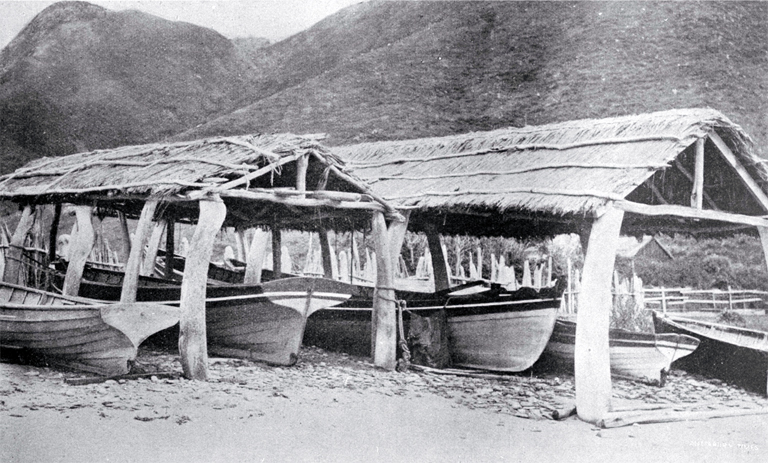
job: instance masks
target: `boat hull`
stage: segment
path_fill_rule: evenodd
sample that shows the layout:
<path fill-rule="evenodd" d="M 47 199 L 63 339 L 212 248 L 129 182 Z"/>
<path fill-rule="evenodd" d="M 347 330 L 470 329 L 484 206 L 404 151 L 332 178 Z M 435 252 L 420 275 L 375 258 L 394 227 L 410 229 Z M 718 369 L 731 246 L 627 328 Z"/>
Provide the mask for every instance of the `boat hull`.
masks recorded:
<path fill-rule="evenodd" d="M 452 365 L 489 370 L 515 372 L 527 369 L 539 358 L 548 341 L 553 329 L 559 302 L 553 291 L 544 290 L 540 293 L 529 288 L 518 292 L 488 291 L 454 297 L 449 294 L 432 294 L 398 291 L 397 298 L 406 302 L 407 310 L 403 313 L 404 331 L 410 332 L 410 314 L 428 317 L 444 309 L 447 318 L 448 340 Z M 304 343 L 358 355 L 371 355 L 371 338 L 372 300 L 371 295 L 358 287 L 358 294 L 347 303 L 318 312 L 308 319 Z"/>
<path fill-rule="evenodd" d="M 129 371 L 131 362 L 135 360 L 138 346 L 150 335 L 179 323 L 180 309 L 156 304 L 98 304 L 94 301 L 63 297 L 47 292 L 0 283 L 0 346 L 25 351 L 47 363 L 108 376 L 124 374 Z"/>
<path fill-rule="evenodd" d="M 293 365 L 297 360 L 308 316 L 318 310 L 343 303 L 351 296 L 349 285 L 324 278 L 292 277 L 255 285 L 235 284 L 211 285 L 206 289 L 206 330 L 208 349 L 211 354 L 228 357 L 244 358 L 279 365 Z M 153 301 L 178 306 L 182 287 L 176 283 L 167 283 L 162 280 L 142 278 L 137 293 L 137 301 Z M 80 287 L 80 296 L 116 301 L 120 296 L 121 288 L 112 275 L 108 283 L 87 280 L 83 280 Z"/>
<path fill-rule="evenodd" d="M 610 366 L 612 374 L 630 377 L 650 384 L 663 385 L 672 363 L 676 360 L 690 354 L 696 350 L 699 343 L 698 339 L 681 334 L 658 334 L 630 332 L 625 330 L 613 329 L 609 331 L 609 350 Z M 545 350 L 545 355 L 549 358 L 572 367 L 574 362 L 576 323 L 568 320 L 558 319 L 551 338 Z"/>
<path fill-rule="evenodd" d="M 676 362 L 675 366 L 689 372 L 720 379 L 740 386 L 748 390 L 768 395 L 768 333 L 744 329 L 678 317 L 670 317 L 654 312 L 654 325 L 657 332 L 679 333 L 694 336 L 701 340 L 699 347 L 693 354 Z"/>

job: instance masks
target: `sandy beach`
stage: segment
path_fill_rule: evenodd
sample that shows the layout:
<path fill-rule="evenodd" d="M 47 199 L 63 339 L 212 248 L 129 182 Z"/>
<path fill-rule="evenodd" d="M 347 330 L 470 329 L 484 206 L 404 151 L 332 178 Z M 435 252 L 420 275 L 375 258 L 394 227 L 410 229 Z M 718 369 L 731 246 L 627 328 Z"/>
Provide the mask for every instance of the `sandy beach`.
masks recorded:
<path fill-rule="evenodd" d="M 151 374 L 146 378 L 76 385 L 85 375 L 5 362 L 0 365 L 0 461 L 7 462 L 341 462 L 436 462 L 535 461 L 614 462 L 618 461 L 731 462 L 764 461 L 768 443 L 768 415 L 760 415 L 601 429 L 572 417 L 560 422 L 551 419 L 551 411 L 573 402 L 573 377 L 567 374 L 541 373 L 494 379 L 415 372 L 400 373 L 377 370 L 365 359 L 306 347 L 298 364 L 284 369 L 243 360 L 211 358 L 209 382 L 190 381 L 177 377 L 181 370 L 176 354 L 143 349 L 138 361 Z M 697 410 L 768 408 L 768 399 L 713 381 L 674 371 L 664 389 L 621 380 L 614 381 L 614 404 L 624 406 L 653 403 L 678 405 Z M 151 375 L 152 371 L 175 373 L 169 377 L 163 374 Z"/>

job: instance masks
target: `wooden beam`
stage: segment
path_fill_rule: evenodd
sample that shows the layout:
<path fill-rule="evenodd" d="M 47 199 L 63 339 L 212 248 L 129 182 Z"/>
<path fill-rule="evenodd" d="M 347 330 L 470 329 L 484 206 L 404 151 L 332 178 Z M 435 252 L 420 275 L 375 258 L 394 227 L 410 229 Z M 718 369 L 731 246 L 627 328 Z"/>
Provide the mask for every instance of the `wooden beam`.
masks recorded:
<path fill-rule="evenodd" d="M 78 294 L 84 268 L 95 242 L 95 233 L 92 222 L 92 207 L 77 205 L 75 209 L 77 224 L 77 231 L 70 246 L 70 252 L 69 261 L 62 291 L 66 295 L 77 296 Z"/>
<path fill-rule="evenodd" d="M 172 279 L 174 272 L 175 244 L 175 221 L 173 217 L 169 217 L 167 221 L 164 266 L 164 279 Z"/>
<path fill-rule="evenodd" d="M 278 167 L 294 161 L 305 154 L 302 153 L 297 153 L 280 158 L 277 162 L 268 164 L 264 167 L 229 182 L 213 187 L 205 188 L 201 190 L 192 192 L 188 195 L 190 199 L 196 200 L 204 197 L 213 191 L 220 193 L 239 186 L 246 185 L 252 180 L 258 177 L 274 171 Z"/>
<path fill-rule="evenodd" d="M 155 199 L 145 203 L 138 222 L 131 245 L 131 249 L 124 268 L 124 276 L 121 294 L 121 302 L 126 303 L 136 302 L 136 298 L 144 248 L 149 238 L 152 221 L 158 203 Z"/>
<path fill-rule="evenodd" d="M 142 263 L 141 275 L 146 276 L 150 276 L 154 273 L 155 269 L 156 260 L 161 240 L 165 234 L 165 230 L 167 225 L 167 219 L 161 219 L 156 222 L 151 234 Z"/>
<path fill-rule="evenodd" d="M 695 165 L 693 186 L 691 196 L 691 207 L 700 210 L 702 209 L 703 201 L 704 175 L 704 138 L 699 138 L 695 144 Z"/>
<path fill-rule="evenodd" d="M 768 267 L 768 227 L 757 227 L 757 231 L 758 231 L 766 264 Z"/>
<path fill-rule="evenodd" d="M 674 164 L 679 171 L 693 184 L 694 182 L 694 178 L 682 164 L 679 160 L 675 159 Z M 711 209 L 719 211 L 720 209 L 714 201 L 709 195 L 706 191 L 702 190 L 702 194 L 704 199 L 707 203 Z"/>
<path fill-rule="evenodd" d="M 383 213 L 374 213 L 372 219 L 372 232 L 376 254 L 377 269 L 376 286 L 373 306 L 372 323 L 372 341 L 374 365 L 389 370 L 394 370 L 396 366 L 396 338 L 397 334 L 394 280 L 394 270 L 392 263 L 389 236 Z"/>
<path fill-rule="evenodd" d="M 624 215 L 624 211 L 608 207 L 603 215 L 593 223 L 589 239 L 588 250 L 584 261 L 575 342 L 574 365 L 577 409 L 579 418 L 592 423 L 597 423 L 610 410 L 611 398 L 611 384 L 608 335 L 612 302 L 611 291 L 611 282 L 622 220 Z"/>
<path fill-rule="evenodd" d="M 720 136 L 713 131 L 708 135 L 718 149 L 722 156 L 731 167 L 734 168 L 744 184 L 750 193 L 758 202 L 762 206 L 764 211 L 768 213 L 768 197 L 762 189 L 753 178 Z"/>
<path fill-rule="evenodd" d="M 440 237 L 435 228 L 431 226 L 426 226 L 425 231 L 431 256 L 433 271 L 435 291 L 445 290 L 450 288 L 450 277 Z"/>
<path fill-rule="evenodd" d="M 246 267 L 244 279 L 244 284 L 257 284 L 261 282 L 263 263 L 266 255 L 267 243 L 269 240 L 269 232 L 260 228 L 256 228 L 250 245 L 248 254 L 246 258 Z"/>
<path fill-rule="evenodd" d="M 56 256 L 57 238 L 62 208 L 61 202 L 54 205 L 54 213 L 49 233 L 48 252 L 48 257 L 50 263 L 56 260 Z"/>
<path fill-rule="evenodd" d="M 651 177 L 647 182 L 648 186 L 652 192 L 654 196 L 660 203 L 665 204 L 669 204 L 669 203 L 664 197 L 660 190 L 656 186 L 653 182 L 653 177 Z"/>
<path fill-rule="evenodd" d="M 182 313 L 180 323 L 179 350 L 184 376 L 189 379 L 205 381 L 208 377 L 206 319 L 206 300 L 207 274 L 216 236 L 226 216 L 226 207 L 220 197 L 216 196 L 211 200 L 201 200 L 199 204 L 200 210 L 199 219 L 192 238 L 188 255 L 186 259 L 181 289 L 180 305 Z"/>
<path fill-rule="evenodd" d="M 648 205 L 624 200 L 614 202 L 615 207 L 623 211 L 646 216 L 669 216 L 693 219 L 710 220 L 752 226 L 768 226 L 768 219 L 762 217 L 739 214 L 703 209 L 699 210 L 683 206 L 671 205 Z"/>
<path fill-rule="evenodd" d="M 324 277 L 329 279 L 336 278 L 333 271 L 333 258 L 327 230 L 321 226 L 318 230 L 319 241 L 321 252 Z"/>
<path fill-rule="evenodd" d="M 10 283 L 17 284 L 22 282 L 20 276 L 24 270 L 22 266 L 23 252 L 26 239 L 33 227 L 35 216 L 35 209 L 34 205 L 26 205 L 23 210 L 21 217 L 12 237 L 10 241 L 6 256 L 6 263 L 3 274 L 3 281 Z"/>
<path fill-rule="evenodd" d="M 302 193 L 306 191 L 306 179 L 308 164 L 308 153 L 296 159 L 296 190 Z M 303 194 L 299 197 L 303 198 L 305 196 Z"/>
<path fill-rule="evenodd" d="M 282 253 L 281 234 L 281 230 L 277 226 L 273 224 L 272 231 L 272 266 L 273 270 L 274 278 L 277 279 L 281 278 L 282 268 Z"/>

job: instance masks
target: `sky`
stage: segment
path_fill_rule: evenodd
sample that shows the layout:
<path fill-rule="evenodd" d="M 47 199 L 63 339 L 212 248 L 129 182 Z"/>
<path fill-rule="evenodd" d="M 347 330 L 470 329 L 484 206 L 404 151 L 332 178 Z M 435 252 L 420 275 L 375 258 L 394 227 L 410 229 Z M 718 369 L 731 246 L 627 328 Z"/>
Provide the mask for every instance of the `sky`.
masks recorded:
<path fill-rule="evenodd" d="M 306 29 L 326 17 L 350 5 L 361 2 L 365 0 L 210 0 L 148 0 L 142 1 L 88 0 L 88 2 L 113 10 L 135 9 L 170 20 L 187 22 L 213 29 L 228 38 L 253 36 L 267 38 L 275 42 Z M 57 2 L 53 1 L 0 0 L 0 48 L 4 47 L 43 9 Z"/>

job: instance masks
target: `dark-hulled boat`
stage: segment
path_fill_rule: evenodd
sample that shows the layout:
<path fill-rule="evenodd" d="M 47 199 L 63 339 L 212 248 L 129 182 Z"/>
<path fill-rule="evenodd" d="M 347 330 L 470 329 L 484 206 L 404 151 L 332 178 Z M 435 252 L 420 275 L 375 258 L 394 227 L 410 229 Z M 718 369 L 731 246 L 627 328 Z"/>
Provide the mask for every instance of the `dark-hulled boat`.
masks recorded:
<path fill-rule="evenodd" d="M 621 329 L 609 329 L 609 349 L 610 365 L 612 373 L 633 378 L 648 383 L 663 386 L 672 363 L 696 350 L 700 342 L 697 338 L 683 334 L 659 334 L 635 332 Z M 572 367 L 574 360 L 576 329 L 576 323 L 559 317 L 556 323 L 552 336 L 544 352 L 546 357 Z"/>
<path fill-rule="evenodd" d="M 292 365 L 297 361 L 307 317 L 316 311 L 343 303 L 351 297 L 351 286 L 334 280 L 308 277 L 292 277 L 256 284 L 210 284 L 206 290 L 206 325 L 208 349 L 211 354 L 229 357 L 246 358 L 278 365 Z M 85 270 L 80 287 L 80 296 L 105 300 L 120 300 L 122 273 L 89 267 Z M 149 277 L 140 277 L 137 295 L 137 301 L 152 301 L 175 305 L 179 304 L 181 289 L 180 283 Z"/>
<path fill-rule="evenodd" d="M 82 298 L 71 298 L 40 290 L 0 282 L 0 347 L 28 351 L 54 365 L 110 376 L 128 373 L 131 362 L 135 360 L 138 347 L 148 336 L 179 323 L 180 309 L 159 304 L 141 303 L 102 303 Z"/>
<path fill-rule="evenodd" d="M 691 355 L 679 361 L 675 366 L 690 372 L 716 378 L 736 384 L 748 390 L 768 395 L 768 332 L 747 329 L 653 312 L 653 316 L 656 332 L 679 333 L 698 337 L 701 342 L 697 350 Z"/>
<path fill-rule="evenodd" d="M 448 343 L 452 364 L 457 366 L 497 371 L 516 372 L 526 370 L 538 359 L 551 336 L 559 303 L 556 290 L 552 288 L 537 290 L 526 288 L 509 292 L 497 284 L 487 288 L 471 288 L 475 283 L 434 293 L 396 291 L 396 298 L 405 302 L 407 309 L 404 314 L 404 324 L 408 330 L 411 313 L 426 318 L 443 310 L 447 319 Z M 305 343 L 361 355 L 370 355 L 371 325 L 373 288 L 356 285 L 357 294 L 347 302 L 314 314 L 308 320 L 304 339 Z"/>

